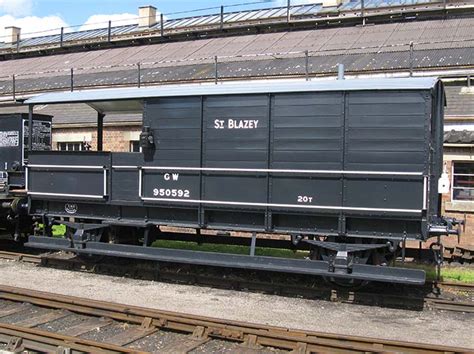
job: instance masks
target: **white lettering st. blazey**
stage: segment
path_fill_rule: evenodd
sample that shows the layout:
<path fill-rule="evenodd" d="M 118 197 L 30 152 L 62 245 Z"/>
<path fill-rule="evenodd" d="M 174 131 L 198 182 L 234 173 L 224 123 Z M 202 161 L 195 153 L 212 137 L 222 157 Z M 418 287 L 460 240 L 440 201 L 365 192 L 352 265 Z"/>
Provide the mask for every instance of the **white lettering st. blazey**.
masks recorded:
<path fill-rule="evenodd" d="M 224 128 L 231 129 L 257 129 L 258 127 L 259 120 L 247 120 L 243 119 L 241 120 L 233 119 L 229 119 L 227 120 L 227 124 L 225 124 L 225 120 L 216 119 L 215 121 L 214 119 L 214 128 L 217 129 L 226 129 Z"/>

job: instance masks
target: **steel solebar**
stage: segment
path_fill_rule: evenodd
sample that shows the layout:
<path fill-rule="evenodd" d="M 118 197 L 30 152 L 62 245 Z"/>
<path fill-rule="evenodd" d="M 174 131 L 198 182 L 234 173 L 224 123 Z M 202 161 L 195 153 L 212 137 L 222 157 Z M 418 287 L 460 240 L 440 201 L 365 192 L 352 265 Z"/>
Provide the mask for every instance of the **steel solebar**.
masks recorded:
<path fill-rule="evenodd" d="M 416 353 L 456 353 L 469 352 L 469 349 L 427 344 L 407 342 L 319 332 L 295 330 L 279 327 L 193 315 L 120 304 L 31 290 L 0 285 L 0 298 L 15 301 L 28 302 L 40 306 L 58 309 L 65 309 L 82 314 L 96 316 L 104 316 L 118 320 L 139 324 L 146 318 L 151 319 L 154 326 L 167 329 L 191 333 L 198 327 L 203 327 L 209 337 L 244 342 L 252 335 L 258 344 L 297 351 L 300 344 L 304 344 L 307 348 L 306 352 L 393 352 Z M 73 343 L 79 343 L 77 338 L 73 338 Z M 28 329 L 29 333 L 36 330 Z M 60 336 L 55 333 L 51 336 Z M 108 346 L 112 349 L 111 345 L 103 344 Z"/>
<path fill-rule="evenodd" d="M 112 244 L 96 242 L 87 242 L 83 248 L 73 248 L 69 240 L 49 237 L 35 236 L 30 236 L 27 247 L 59 250 L 85 254 L 101 255 L 177 263 L 256 270 L 285 273 L 301 274 L 339 278 L 421 285 L 425 284 L 425 272 L 421 270 L 365 265 L 354 265 L 351 273 L 337 273 L 329 271 L 329 263 L 325 261 L 315 261 L 272 257 L 239 255 L 197 251 L 169 249 L 128 245 Z"/>

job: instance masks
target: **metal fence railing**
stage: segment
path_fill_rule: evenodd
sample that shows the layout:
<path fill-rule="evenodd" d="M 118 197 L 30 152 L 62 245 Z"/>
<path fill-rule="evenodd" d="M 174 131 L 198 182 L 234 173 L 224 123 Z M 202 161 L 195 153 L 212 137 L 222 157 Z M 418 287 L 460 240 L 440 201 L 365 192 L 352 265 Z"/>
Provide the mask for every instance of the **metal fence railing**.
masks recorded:
<path fill-rule="evenodd" d="M 0 95 L 16 97 L 21 94 L 58 90 L 71 90 L 99 87 L 137 86 L 190 82 L 213 82 L 217 83 L 221 81 L 271 77 L 302 77 L 308 80 L 313 77 L 337 75 L 337 63 L 343 63 L 348 73 L 381 72 L 403 71 L 411 76 L 415 70 L 430 68 L 438 70 L 451 67 L 474 67 L 473 53 L 474 49 L 474 35 L 473 37 L 456 41 L 446 40 L 423 42 L 411 42 L 394 45 L 355 47 L 346 49 L 338 48 L 327 50 L 309 50 L 289 52 L 205 57 L 201 58 L 156 61 L 83 67 L 61 68 L 50 70 L 21 73 L 0 77 Z M 434 62 L 437 50 L 449 51 L 449 55 L 445 55 L 441 61 Z"/>
<path fill-rule="evenodd" d="M 331 18 L 347 19 L 352 18 L 360 19 L 361 24 L 366 24 L 366 20 L 373 14 L 378 16 L 386 12 L 392 14 L 398 7 L 402 13 L 412 10 L 434 10 L 447 9 L 451 6 L 461 6 L 446 0 L 413 0 L 408 3 L 402 1 L 362 0 L 346 3 L 331 11 L 326 11 L 318 0 L 301 3 L 297 0 L 288 0 L 284 1 L 285 6 L 269 7 L 266 0 L 239 3 L 171 13 L 160 13 L 156 24 L 149 28 L 144 29 L 136 28 L 140 17 L 83 25 L 77 25 L 32 32 L 24 33 L 11 43 L 1 43 L 9 37 L 0 38 L 0 54 L 30 51 L 39 48 L 58 48 L 77 45 L 81 43 L 103 43 L 136 38 L 157 37 L 165 37 L 173 34 L 198 30 L 225 29 L 262 23 L 272 23 L 297 22 L 305 20 L 318 21 L 327 21 Z"/>

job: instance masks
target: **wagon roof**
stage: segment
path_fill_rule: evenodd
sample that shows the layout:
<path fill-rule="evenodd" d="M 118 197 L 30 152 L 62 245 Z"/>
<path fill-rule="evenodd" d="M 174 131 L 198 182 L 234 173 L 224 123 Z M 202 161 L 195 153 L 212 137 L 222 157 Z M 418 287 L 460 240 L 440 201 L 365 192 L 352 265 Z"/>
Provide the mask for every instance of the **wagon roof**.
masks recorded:
<path fill-rule="evenodd" d="M 439 78 L 431 77 L 423 77 L 421 78 L 399 78 L 365 79 L 329 80 L 304 81 L 298 80 L 248 81 L 242 82 L 230 82 L 218 84 L 198 84 L 164 85 L 152 87 L 132 88 L 120 88 L 100 89 L 66 92 L 58 92 L 41 94 L 27 99 L 24 104 L 41 104 L 93 102 L 124 100 L 128 100 L 130 105 L 134 101 L 148 98 L 210 95 L 276 93 L 309 92 L 342 91 L 392 90 L 430 90 L 436 86 Z M 121 104 L 126 107 L 125 102 Z"/>

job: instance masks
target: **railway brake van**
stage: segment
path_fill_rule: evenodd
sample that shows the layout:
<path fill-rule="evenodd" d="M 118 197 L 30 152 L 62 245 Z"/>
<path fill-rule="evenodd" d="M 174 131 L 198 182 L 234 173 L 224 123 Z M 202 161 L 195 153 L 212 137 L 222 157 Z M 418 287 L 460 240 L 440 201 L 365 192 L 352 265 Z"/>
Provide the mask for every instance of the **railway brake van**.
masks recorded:
<path fill-rule="evenodd" d="M 404 250 L 405 240 L 423 240 L 458 233 L 458 221 L 442 217 L 438 188 L 443 171 L 442 160 L 443 113 L 445 98 L 442 83 L 435 78 L 405 78 L 360 80 L 251 82 L 110 89 L 43 94 L 26 100 L 31 115 L 35 104 L 86 103 L 98 111 L 98 147 L 102 147 L 102 119 L 108 112 L 143 112 L 143 124 L 139 153 L 103 152 L 29 151 L 27 189 L 30 213 L 47 225 L 63 223 L 69 230 L 64 238 L 51 237 L 48 226 L 40 234 L 30 236 L 27 246 L 93 255 L 108 255 L 171 262 L 317 275 L 348 281 L 379 281 L 420 284 L 425 281 L 424 271 L 390 267 L 390 261 Z M 201 229 L 220 230 L 219 242 L 249 244 L 249 256 L 151 247 L 154 240 L 171 237 L 169 233 L 161 231 L 159 226 L 194 228 L 196 234 L 182 234 L 182 240 L 202 240 Z M 309 250 L 309 256 L 303 259 L 255 256 L 255 245 Z M 247 231 L 253 236 L 244 238 L 233 236 L 225 231 Z M 287 235 L 284 241 L 271 240 L 270 234 Z"/>

